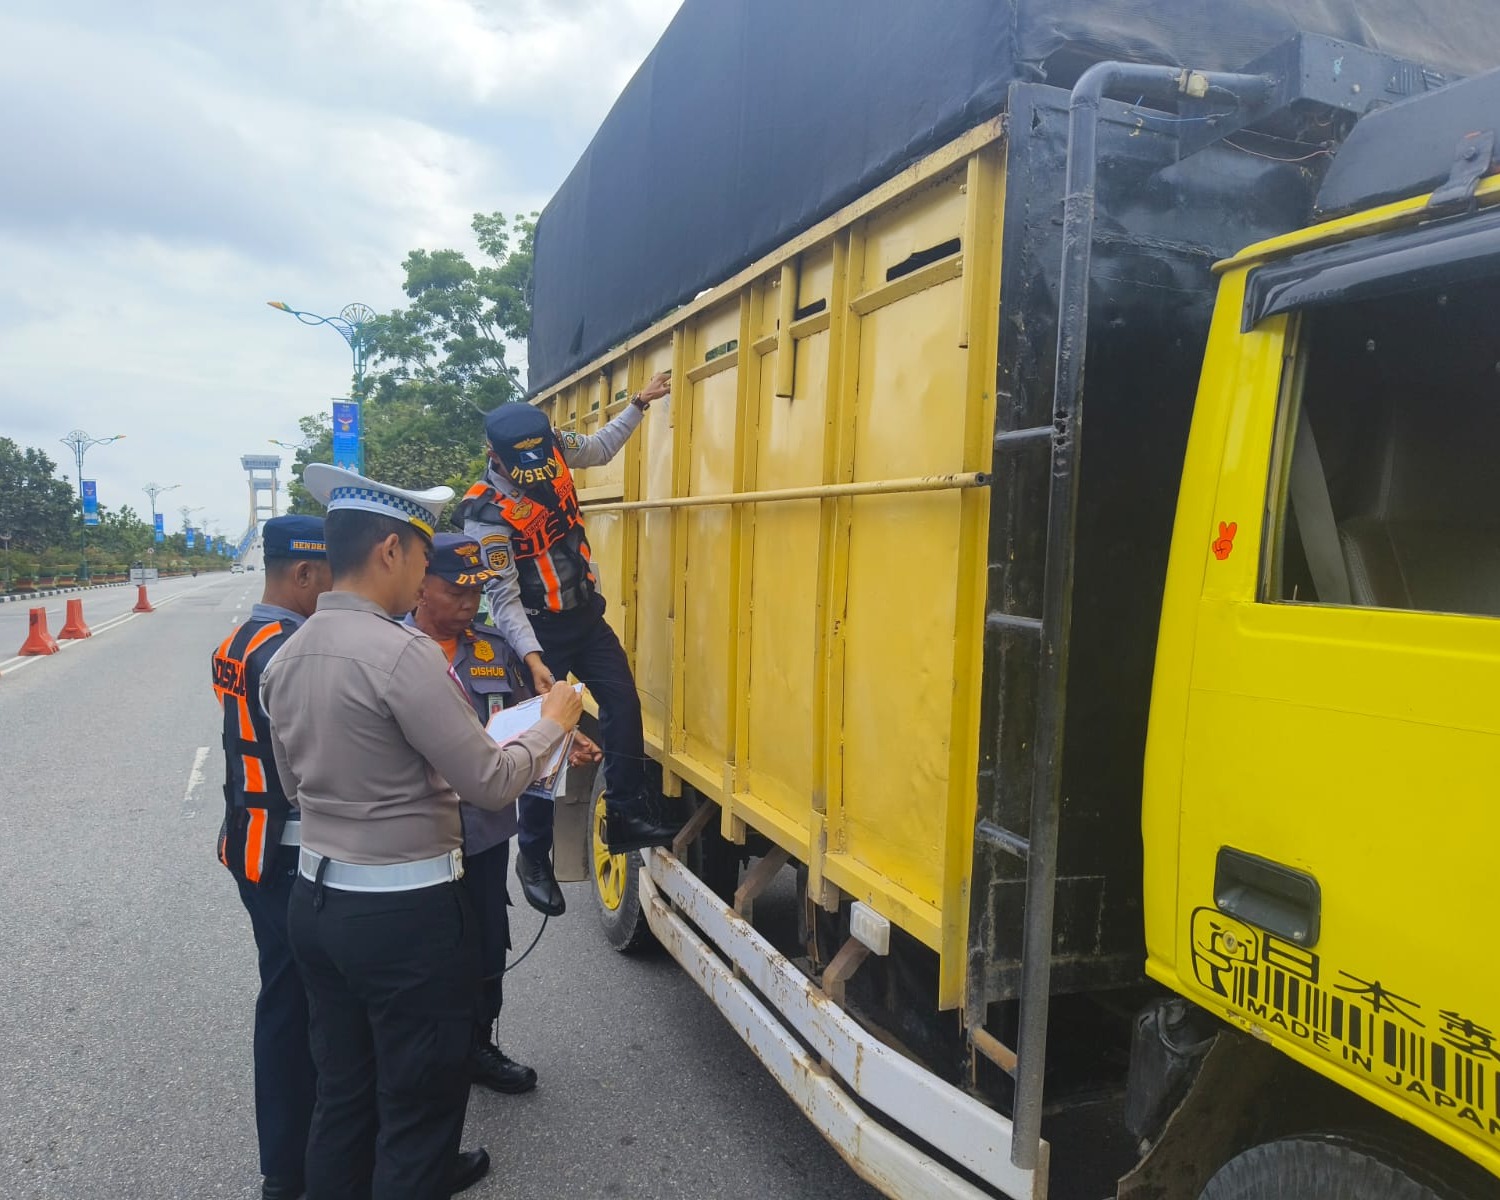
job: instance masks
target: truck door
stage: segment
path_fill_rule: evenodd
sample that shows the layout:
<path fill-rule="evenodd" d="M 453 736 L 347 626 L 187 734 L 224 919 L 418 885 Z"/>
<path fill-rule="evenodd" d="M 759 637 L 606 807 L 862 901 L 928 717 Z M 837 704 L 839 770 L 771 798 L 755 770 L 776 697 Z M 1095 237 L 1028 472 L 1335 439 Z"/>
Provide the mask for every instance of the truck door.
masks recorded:
<path fill-rule="evenodd" d="M 1175 955 L 1179 986 L 1204 1005 L 1268 1036 L 1284 1051 L 1500 1171 L 1500 974 L 1494 941 L 1500 826 L 1500 324 L 1500 277 L 1328 302 L 1261 322 L 1227 357 L 1280 355 L 1283 368 L 1225 370 L 1217 395 L 1207 374 L 1201 403 L 1228 406 L 1212 521 L 1201 532 L 1203 584 L 1196 619 L 1182 754 Z"/>

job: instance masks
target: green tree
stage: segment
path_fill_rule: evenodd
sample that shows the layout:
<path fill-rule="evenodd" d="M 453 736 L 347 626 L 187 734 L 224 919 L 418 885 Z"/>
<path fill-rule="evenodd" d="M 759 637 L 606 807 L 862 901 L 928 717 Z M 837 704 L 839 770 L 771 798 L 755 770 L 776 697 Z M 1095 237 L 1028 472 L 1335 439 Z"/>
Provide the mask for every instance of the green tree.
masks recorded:
<path fill-rule="evenodd" d="M 78 517 L 77 497 L 67 479 L 56 476 L 57 464 L 39 449 L 20 447 L 13 439 L 0 437 L 0 528 L 12 533 L 14 550 L 39 554 L 49 547 L 67 542 L 75 533 Z"/>
<path fill-rule="evenodd" d="M 509 358 L 529 334 L 534 216 L 511 220 L 499 212 L 475 215 L 471 223 L 483 257 L 477 266 L 460 250 L 412 250 L 403 262 L 408 306 L 377 318 L 367 332 L 374 373 L 364 381 L 365 470 L 370 476 L 402 487 L 425 487 L 444 482 L 460 491 L 483 470 L 482 414 L 522 395 L 519 371 Z M 291 512 L 316 513 L 322 511 L 300 483 L 301 468 L 308 463 L 332 459 L 331 418 L 317 413 L 300 421 L 307 447 L 295 456 Z"/>
<path fill-rule="evenodd" d="M 128 566 L 131 562 L 144 558 L 153 538 L 151 526 L 128 506 L 123 506 L 117 512 L 100 505 L 100 525 L 89 530 L 89 560 L 107 565 Z"/>

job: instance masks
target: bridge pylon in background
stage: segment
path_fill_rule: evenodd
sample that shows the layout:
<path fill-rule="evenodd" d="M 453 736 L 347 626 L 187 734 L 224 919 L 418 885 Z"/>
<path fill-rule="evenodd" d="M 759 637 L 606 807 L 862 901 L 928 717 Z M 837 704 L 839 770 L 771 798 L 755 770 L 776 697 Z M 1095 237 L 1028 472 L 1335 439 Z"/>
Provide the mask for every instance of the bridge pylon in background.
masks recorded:
<path fill-rule="evenodd" d="M 281 463 L 280 455 L 255 455 L 241 456 L 242 468 L 246 471 L 249 491 L 249 515 L 251 528 L 257 530 L 262 520 L 279 516 L 279 470 Z M 261 496 L 263 492 L 269 492 L 269 503 L 262 501 Z"/>

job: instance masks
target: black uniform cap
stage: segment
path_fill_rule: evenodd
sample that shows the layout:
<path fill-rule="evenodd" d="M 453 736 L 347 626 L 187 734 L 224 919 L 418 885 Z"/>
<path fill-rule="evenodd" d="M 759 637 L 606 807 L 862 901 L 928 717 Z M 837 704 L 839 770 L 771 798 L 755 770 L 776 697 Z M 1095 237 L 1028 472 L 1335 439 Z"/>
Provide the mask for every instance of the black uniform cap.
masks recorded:
<path fill-rule="evenodd" d="M 318 517 L 296 515 L 271 518 L 265 523 L 262 533 L 265 559 L 326 560 L 326 545 L 323 519 Z"/>
<path fill-rule="evenodd" d="M 523 486 L 540 478 L 536 471 L 551 462 L 553 455 L 553 434 L 550 422 L 542 410 L 523 402 L 514 402 L 497 407 L 486 416 L 485 427 L 488 441 L 506 471 L 514 481 Z"/>

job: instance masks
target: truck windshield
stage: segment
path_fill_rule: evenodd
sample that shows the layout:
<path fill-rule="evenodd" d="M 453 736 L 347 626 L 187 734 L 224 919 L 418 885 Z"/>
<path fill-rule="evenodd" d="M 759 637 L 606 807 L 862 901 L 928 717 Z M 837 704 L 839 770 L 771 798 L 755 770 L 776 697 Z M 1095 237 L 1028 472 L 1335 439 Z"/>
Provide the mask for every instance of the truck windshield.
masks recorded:
<path fill-rule="evenodd" d="M 1492 616 L 1500 615 L 1500 286 L 1500 276 L 1316 309 L 1296 318 L 1295 350 L 1281 400 L 1278 468 L 1270 497 L 1272 525 L 1261 598 L 1275 602 L 1319 603 Z"/>

